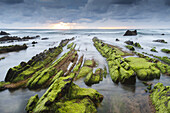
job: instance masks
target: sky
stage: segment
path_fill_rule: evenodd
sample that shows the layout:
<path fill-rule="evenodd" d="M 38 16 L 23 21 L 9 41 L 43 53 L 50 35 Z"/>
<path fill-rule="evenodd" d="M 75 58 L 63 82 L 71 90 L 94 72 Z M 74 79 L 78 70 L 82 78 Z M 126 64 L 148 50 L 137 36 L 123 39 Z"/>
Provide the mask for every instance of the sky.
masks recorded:
<path fill-rule="evenodd" d="M 11 28 L 46 29 L 133 29 L 138 28 L 136 29 L 145 28 L 170 28 L 170 0 L 0 0 L 0 28 Z"/>

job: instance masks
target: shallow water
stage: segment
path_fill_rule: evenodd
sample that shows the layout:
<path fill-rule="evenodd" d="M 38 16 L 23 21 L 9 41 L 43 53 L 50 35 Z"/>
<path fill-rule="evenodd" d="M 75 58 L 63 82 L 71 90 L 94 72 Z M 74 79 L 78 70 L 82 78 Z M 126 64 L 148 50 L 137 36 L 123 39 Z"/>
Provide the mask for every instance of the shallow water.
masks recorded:
<path fill-rule="evenodd" d="M 0 54 L 0 57 L 5 55 L 6 59 L 0 61 L 0 80 L 4 80 L 6 74 L 9 68 L 18 65 L 22 61 L 27 62 L 33 56 L 41 52 L 46 49 L 56 46 L 58 46 L 59 42 L 63 39 L 75 37 L 74 42 L 77 44 L 76 49 L 81 51 L 78 52 L 79 56 L 84 55 L 84 59 L 95 59 L 98 63 L 98 67 L 102 68 L 107 67 L 107 63 L 105 58 L 100 55 L 100 54 L 93 45 L 92 38 L 97 37 L 107 43 L 121 47 L 124 50 L 129 51 L 123 46 L 127 45 L 123 42 L 127 40 L 132 40 L 135 42 L 139 42 L 144 49 L 136 49 L 136 51 L 141 52 L 145 52 L 160 56 L 168 56 L 168 54 L 163 53 L 160 51 L 162 48 L 166 48 L 170 49 L 170 30 L 161 30 L 138 30 L 139 34 L 136 36 L 128 36 L 124 37 L 123 34 L 126 30 L 4 30 L 15 36 L 15 35 L 23 37 L 24 36 L 33 36 L 40 35 L 41 38 L 48 37 L 50 40 L 42 40 L 38 39 L 22 42 L 6 43 L 0 44 L 0 46 L 16 44 L 21 44 L 26 43 L 30 47 L 26 50 L 24 50 L 17 52 L 13 52 L 4 54 Z M 111 79 L 109 73 L 106 78 L 102 79 L 104 80 L 98 84 L 93 85 L 92 87 L 104 95 L 104 99 L 101 104 L 98 108 L 98 112 L 101 113 L 105 112 L 106 113 L 151 113 L 150 109 L 148 97 L 149 93 L 145 93 L 146 86 L 143 85 L 141 80 L 137 80 L 135 85 L 123 85 L 119 84 L 117 85 L 113 83 Z M 11 91 L 7 90 L 0 92 L 0 113 L 18 113 L 25 112 L 25 107 L 27 102 L 30 97 L 36 94 L 40 96 L 44 93 L 46 89 L 39 91 L 31 91 L 27 89 L 20 89 L 15 91 Z M 165 85 L 170 85 L 170 76 L 162 75 L 160 79 L 156 79 L 150 82 L 154 83 L 161 82 Z M 156 39 L 165 39 L 169 44 L 163 44 L 151 41 Z M 81 87 L 88 87 L 84 84 L 83 79 L 76 81 L 75 83 Z M 150 49 L 155 46 L 159 53 L 150 52 Z M 58 58 L 68 51 L 65 47 L 63 52 L 58 56 Z M 31 42 L 35 41 L 39 42 L 33 48 Z M 118 42 L 114 41 L 117 37 L 120 41 Z M 165 33 L 167 35 L 162 36 L 161 33 Z"/>

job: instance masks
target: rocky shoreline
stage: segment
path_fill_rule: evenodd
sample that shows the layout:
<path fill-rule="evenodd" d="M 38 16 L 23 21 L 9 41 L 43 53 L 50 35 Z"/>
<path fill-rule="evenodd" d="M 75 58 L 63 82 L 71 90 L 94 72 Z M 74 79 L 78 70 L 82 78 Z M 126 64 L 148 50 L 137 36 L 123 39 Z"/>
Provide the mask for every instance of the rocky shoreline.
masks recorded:
<path fill-rule="evenodd" d="M 90 88 L 81 88 L 73 82 L 83 78 L 84 78 L 84 82 L 87 86 L 91 86 L 95 84 L 100 84 L 107 75 L 107 71 L 106 67 L 102 68 L 97 68 L 98 62 L 93 59 L 85 59 L 83 55 L 79 56 L 78 52 L 79 51 L 75 49 L 77 45 L 72 41 L 76 38 L 72 37 L 74 38 L 62 40 L 57 47 L 50 48 L 34 56 L 27 62 L 22 62 L 17 66 L 10 68 L 7 73 L 4 81 L 0 82 L 0 90 L 10 89 L 27 88 L 30 90 L 40 90 L 46 88 L 48 88 L 44 94 L 40 98 L 37 94 L 31 97 L 28 102 L 25 110 L 29 113 L 56 112 L 61 113 L 65 112 L 76 113 L 97 112 L 97 108 L 103 100 L 104 96 L 94 89 Z M 122 49 L 116 46 L 105 43 L 101 40 L 95 37 L 92 39 L 94 46 L 102 56 L 106 58 L 108 66 L 110 76 L 112 80 L 115 84 L 131 85 L 135 85 L 137 78 L 142 81 L 147 81 L 155 79 L 159 79 L 162 73 L 170 76 L 169 58 L 160 58 L 157 56 L 151 55 L 157 58 L 152 58 L 143 54 L 150 54 L 144 53 L 140 53 L 136 52 L 135 48 L 143 49 L 139 43 L 131 41 L 130 40 L 125 42 L 127 45 L 126 47 L 132 51 L 132 52 L 123 51 Z M 168 105 L 162 105 L 162 101 L 163 102 L 167 103 L 168 100 L 161 100 L 165 98 L 162 98 L 156 96 L 161 93 L 156 90 L 160 87 L 163 95 L 165 90 L 162 90 L 163 89 L 161 84 L 155 85 L 154 89 L 151 91 L 152 86 L 150 84 L 143 82 L 148 85 L 148 89 L 150 93 L 151 100 L 155 107 L 157 112 L 163 110 L 158 106 L 163 106 L 165 112 L 169 110 Z M 62 48 L 67 46 L 68 52 L 64 52 Z M 159 100 L 161 104 L 156 103 L 155 99 Z M 64 53 L 59 59 L 58 57 L 63 51 Z M 164 96 L 168 99 L 169 94 Z M 137 55 L 139 57 L 133 57 L 133 55 Z M 167 93 L 170 90 L 166 88 Z M 130 49 L 133 47 L 134 49 Z"/>

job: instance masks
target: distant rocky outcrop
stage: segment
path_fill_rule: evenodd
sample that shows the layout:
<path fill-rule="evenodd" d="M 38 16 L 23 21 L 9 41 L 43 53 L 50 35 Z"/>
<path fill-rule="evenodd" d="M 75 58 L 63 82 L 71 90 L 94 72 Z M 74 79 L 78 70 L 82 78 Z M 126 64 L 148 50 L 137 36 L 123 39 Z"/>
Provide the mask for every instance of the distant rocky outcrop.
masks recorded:
<path fill-rule="evenodd" d="M 18 41 L 26 41 L 30 39 L 35 39 L 41 36 L 38 35 L 33 37 L 27 36 L 22 38 L 17 36 L 4 36 L 0 38 L 0 41 L 11 41 L 9 42 Z"/>
<path fill-rule="evenodd" d="M 27 49 L 29 47 L 25 44 L 21 45 L 16 45 L 4 46 L 0 47 L 0 54 L 3 53 L 11 52 L 16 51 Z"/>
<path fill-rule="evenodd" d="M 50 38 L 43 38 L 40 40 L 48 40 Z"/>
<path fill-rule="evenodd" d="M 134 44 L 133 41 L 128 40 L 128 41 L 123 42 L 127 44 L 129 45 L 133 45 Z"/>
<path fill-rule="evenodd" d="M 0 35 L 10 35 L 10 34 L 4 31 L 2 31 L 1 30 Z"/>
<path fill-rule="evenodd" d="M 116 39 L 116 41 L 121 41 L 118 39 Z"/>
<path fill-rule="evenodd" d="M 164 43 L 168 43 L 163 39 L 156 39 L 158 40 L 153 40 L 153 42 L 157 42 Z"/>
<path fill-rule="evenodd" d="M 125 34 L 122 36 L 133 36 L 137 35 L 137 30 L 132 31 L 128 30 L 127 30 Z"/>

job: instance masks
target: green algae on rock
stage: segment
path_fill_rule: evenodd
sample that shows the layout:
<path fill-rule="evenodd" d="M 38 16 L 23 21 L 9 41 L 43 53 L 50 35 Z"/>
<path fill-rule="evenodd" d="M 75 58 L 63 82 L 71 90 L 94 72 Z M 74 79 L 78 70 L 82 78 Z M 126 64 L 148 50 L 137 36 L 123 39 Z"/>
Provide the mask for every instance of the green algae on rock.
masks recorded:
<path fill-rule="evenodd" d="M 132 51 L 135 51 L 135 48 L 134 47 L 130 45 L 126 45 L 125 47 Z"/>
<path fill-rule="evenodd" d="M 130 65 L 135 72 L 136 72 L 137 76 L 140 80 L 151 80 L 155 78 L 159 78 L 160 77 L 160 73 L 159 69 L 156 68 L 154 63 L 148 62 L 143 58 L 133 57 L 129 57 L 125 59 Z"/>
<path fill-rule="evenodd" d="M 151 58 L 140 53 L 136 52 L 133 52 L 140 57 L 145 58 L 147 61 L 152 62 L 157 64 L 155 65 L 161 72 L 161 73 L 165 74 L 170 75 L 170 66 L 167 64 L 165 64 L 154 58 Z M 162 59 L 163 57 L 161 57 L 156 56 L 152 54 L 150 54 L 143 52 L 145 54 L 155 57 L 159 59 L 164 62 L 166 62 L 162 60 L 164 59 Z M 163 58 L 166 58 L 168 63 L 169 60 L 169 59 L 170 58 L 166 57 Z"/>
<path fill-rule="evenodd" d="M 71 47 L 75 44 L 72 42 L 71 44 L 67 45 L 67 49 L 73 48 Z"/>
<path fill-rule="evenodd" d="M 170 53 L 170 49 L 161 49 L 162 52 L 170 54 L 168 53 Z"/>
<path fill-rule="evenodd" d="M 62 47 L 53 47 L 55 48 L 50 48 L 47 52 L 46 50 L 42 53 L 39 54 L 35 56 L 30 60 L 26 63 L 25 62 L 21 62 L 20 65 L 14 67 L 9 69 L 6 76 L 5 81 L 13 82 L 17 82 L 25 79 L 26 78 L 30 77 L 32 75 L 36 72 L 52 62 L 63 50 L 62 51 Z"/>
<path fill-rule="evenodd" d="M 37 94 L 33 96 L 29 99 L 29 101 L 28 102 L 25 110 L 29 113 L 33 112 L 34 107 L 35 109 L 36 103 L 37 103 L 39 99 L 38 94 Z"/>
<path fill-rule="evenodd" d="M 5 57 L 0 57 L 0 60 L 5 59 Z"/>
<path fill-rule="evenodd" d="M 25 44 L 21 45 L 16 45 L 4 46 L 0 46 L 0 54 L 10 52 L 23 50 L 28 48 L 29 47 Z"/>
<path fill-rule="evenodd" d="M 152 103 L 155 107 L 157 113 L 169 113 L 170 111 L 170 100 L 169 102 L 170 97 L 169 99 L 170 93 L 170 86 L 165 86 L 161 83 L 157 83 L 152 90 L 152 94 L 151 92 L 150 97 L 152 101 Z"/>
<path fill-rule="evenodd" d="M 5 90 L 6 89 L 5 85 L 10 84 L 10 82 L 6 82 L 2 81 L 0 83 L 0 91 Z"/>
<path fill-rule="evenodd" d="M 136 46 L 135 47 L 143 49 L 139 43 L 137 42 L 132 44 L 134 45 L 132 46 Z"/>
<path fill-rule="evenodd" d="M 94 60 L 95 59 L 91 60 L 85 60 L 84 64 L 82 65 L 90 67 L 95 67 L 96 63 Z"/>
<path fill-rule="evenodd" d="M 86 77 L 84 76 L 88 75 L 88 73 L 92 72 L 93 69 L 91 67 L 83 66 L 80 70 L 79 74 L 77 75 L 76 79 L 78 79 L 82 77 Z"/>
<path fill-rule="evenodd" d="M 104 71 L 100 68 L 96 69 L 96 70 L 94 74 L 93 73 L 93 72 L 88 73 L 88 74 L 84 80 L 85 84 L 89 86 L 94 85 L 92 84 L 96 84 L 103 80 Z"/>
<path fill-rule="evenodd" d="M 159 52 L 154 48 L 153 48 L 149 51 L 155 52 Z"/>
<path fill-rule="evenodd" d="M 96 108 L 97 104 L 98 103 L 99 103 L 103 100 L 103 96 L 94 89 L 88 88 L 90 89 L 82 88 L 81 88 L 73 83 L 72 82 L 75 75 L 76 74 L 72 73 L 71 74 L 65 77 L 61 77 L 58 79 L 56 79 L 44 94 L 38 101 L 34 107 L 35 108 L 29 107 L 29 104 L 27 104 L 27 113 L 30 108 L 32 112 L 36 113 L 49 112 L 64 113 L 68 112 L 72 113 L 77 112 L 83 113 L 90 112 L 97 112 Z M 32 100 L 33 96 L 29 101 L 28 103 Z"/>
<path fill-rule="evenodd" d="M 118 50 L 122 52 L 115 52 L 118 51 L 114 49 L 114 46 L 110 46 L 104 43 L 100 40 L 96 38 L 93 38 L 94 45 L 96 48 L 103 56 L 107 58 L 109 69 L 110 75 L 112 79 L 112 81 L 116 83 L 121 82 L 123 84 L 135 84 L 136 80 L 136 77 L 134 72 L 131 68 L 128 63 L 124 61 L 124 60 L 121 56 L 121 55 L 125 56 L 123 55 L 130 55 L 127 53 L 120 50 L 120 49 Z M 123 52 L 123 54 L 121 53 Z"/>

